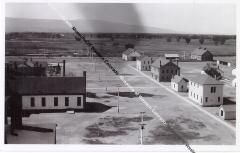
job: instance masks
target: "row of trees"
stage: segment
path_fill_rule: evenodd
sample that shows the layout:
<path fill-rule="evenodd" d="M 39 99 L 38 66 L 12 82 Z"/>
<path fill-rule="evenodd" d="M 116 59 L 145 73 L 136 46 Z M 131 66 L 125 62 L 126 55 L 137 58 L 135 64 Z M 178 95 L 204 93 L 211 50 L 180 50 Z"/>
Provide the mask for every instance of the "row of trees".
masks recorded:
<path fill-rule="evenodd" d="M 214 36 L 209 40 L 212 40 L 213 41 L 215 45 L 221 44 L 222 45 L 225 43 L 228 38 L 227 38 L 223 36 Z M 180 42 L 181 39 L 185 40 L 186 44 L 189 44 L 193 38 L 190 37 L 192 36 L 177 36 L 176 39 L 177 42 Z M 205 39 L 209 39 L 210 38 L 205 38 L 202 36 L 198 38 L 197 38 L 199 42 L 202 46 L 203 43 L 204 45 Z M 172 42 L 172 37 L 167 37 L 166 40 L 168 42 Z"/>

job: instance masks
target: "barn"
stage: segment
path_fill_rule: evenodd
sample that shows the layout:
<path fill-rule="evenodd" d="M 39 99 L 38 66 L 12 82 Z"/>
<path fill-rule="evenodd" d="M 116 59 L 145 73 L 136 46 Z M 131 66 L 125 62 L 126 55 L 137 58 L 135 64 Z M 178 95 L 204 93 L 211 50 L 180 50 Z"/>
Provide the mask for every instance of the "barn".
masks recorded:
<path fill-rule="evenodd" d="M 223 118 L 225 120 L 235 120 L 236 118 L 236 105 L 221 105 L 219 108 L 219 116 Z"/>
<path fill-rule="evenodd" d="M 205 48 L 202 48 L 200 47 L 196 49 L 191 53 L 191 58 L 192 60 L 205 61 L 213 61 L 213 54 Z"/>

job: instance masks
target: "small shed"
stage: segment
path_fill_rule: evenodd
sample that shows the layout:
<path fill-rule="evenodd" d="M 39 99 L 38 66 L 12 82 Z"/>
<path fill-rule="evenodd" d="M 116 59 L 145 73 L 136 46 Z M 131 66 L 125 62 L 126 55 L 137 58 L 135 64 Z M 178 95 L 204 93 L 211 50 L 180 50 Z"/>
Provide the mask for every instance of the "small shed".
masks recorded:
<path fill-rule="evenodd" d="M 179 60 L 179 54 L 166 54 L 164 55 L 166 59 L 171 60 Z"/>
<path fill-rule="evenodd" d="M 171 80 L 171 88 L 176 91 L 179 92 L 187 92 L 188 90 L 188 80 L 182 76 L 175 75 Z"/>
<path fill-rule="evenodd" d="M 236 105 L 221 105 L 219 108 L 219 116 L 223 118 L 225 120 L 235 120 L 236 118 Z"/>
<path fill-rule="evenodd" d="M 128 61 L 136 61 L 137 59 L 138 58 L 142 55 L 134 49 L 132 48 L 128 48 L 127 50 L 122 53 L 122 59 Z"/>

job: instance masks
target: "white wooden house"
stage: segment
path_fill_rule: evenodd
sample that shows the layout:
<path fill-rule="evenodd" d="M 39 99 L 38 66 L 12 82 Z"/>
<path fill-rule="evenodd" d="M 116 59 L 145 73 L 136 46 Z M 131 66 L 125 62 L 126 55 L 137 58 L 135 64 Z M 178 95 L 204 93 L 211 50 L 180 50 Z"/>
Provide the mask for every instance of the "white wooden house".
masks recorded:
<path fill-rule="evenodd" d="M 188 90 L 188 80 L 182 76 L 175 75 L 171 80 L 171 88 L 176 91 L 179 92 L 187 92 Z"/>
<path fill-rule="evenodd" d="M 236 105 L 221 105 L 219 108 L 219 116 L 223 118 L 225 120 L 235 120 L 236 118 Z"/>
<path fill-rule="evenodd" d="M 141 71 L 150 71 L 151 69 L 151 65 L 153 62 L 153 58 L 152 57 L 142 56 L 139 58 L 137 58 L 136 65 L 137 69 Z"/>
<path fill-rule="evenodd" d="M 197 75 L 199 76 L 189 78 L 189 93 L 188 97 L 192 100 L 203 106 L 215 106 L 222 105 L 223 103 L 223 83 L 214 79 L 215 78 L 210 77 L 207 75 Z"/>
<path fill-rule="evenodd" d="M 134 49 L 132 48 L 128 48 L 127 50 L 122 53 L 122 59 L 128 61 L 136 61 L 137 59 L 138 58 L 142 55 Z"/>

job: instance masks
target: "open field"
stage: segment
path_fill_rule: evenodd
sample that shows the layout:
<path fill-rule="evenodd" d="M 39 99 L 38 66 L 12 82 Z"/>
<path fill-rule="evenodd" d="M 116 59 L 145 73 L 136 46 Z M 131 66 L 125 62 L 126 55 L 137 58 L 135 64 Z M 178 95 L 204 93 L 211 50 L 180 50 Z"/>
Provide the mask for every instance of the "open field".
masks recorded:
<path fill-rule="evenodd" d="M 32 124 L 57 123 L 57 143 L 62 144 L 78 143 L 79 144 L 139 144 L 140 129 L 140 112 L 144 111 L 144 122 L 146 125 L 143 132 L 144 138 L 144 144 L 183 144 L 187 142 L 191 145 L 221 145 L 235 145 L 235 132 L 215 120 L 213 120 L 208 116 L 160 86 L 143 76 L 137 71 L 129 67 L 128 65 L 134 66 L 134 63 L 123 62 L 120 58 L 108 58 L 122 75 L 127 83 L 142 95 L 143 99 L 153 107 L 157 112 L 167 123 L 171 128 L 171 130 L 165 126 L 139 99 L 121 80 L 110 71 L 106 67 L 100 60 L 96 60 L 96 66 L 89 58 L 73 59 L 68 58 L 66 65 L 66 73 L 77 76 L 81 75 L 83 70 L 87 70 L 87 101 L 89 109 L 87 112 L 80 112 L 73 114 L 61 113 L 33 114 L 28 118 L 23 119 L 23 124 Z M 194 73 L 199 73 L 190 71 L 191 69 L 199 67 L 200 69 L 202 63 L 199 65 L 192 65 L 181 72 L 187 74 Z M 49 62 L 53 61 L 57 59 L 50 59 Z M 119 114 L 118 111 L 118 99 L 119 101 Z M 169 85 L 167 83 L 163 85 Z M 60 61 L 63 59 L 58 59 Z M 119 98 L 118 96 L 119 89 Z"/>
<path fill-rule="evenodd" d="M 200 47 L 205 47 L 209 50 L 215 55 L 228 56 L 236 56 L 236 39 L 228 39 L 224 45 L 215 45 L 213 41 L 209 39 L 205 39 L 204 45 L 200 45 L 198 39 L 192 39 L 190 44 L 186 44 L 185 40 L 181 38 L 178 43 L 174 37 L 171 42 L 167 42 L 165 37 L 157 39 L 135 38 L 116 38 L 113 40 L 109 38 L 100 38 L 90 39 L 90 42 L 105 56 L 109 56 L 113 57 L 117 56 L 121 56 L 121 54 L 125 49 L 125 44 L 131 43 L 135 45 L 135 47 L 139 52 L 149 56 L 158 56 L 162 55 L 167 52 L 170 53 L 178 53 L 182 55 L 185 53 L 187 56 L 194 49 Z M 47 54 L 57 56 L 64 56 L 73 55 L 73 53 L 77 53 L 81 56 L 87 56 L 87 49 L 83 42 L 74 40 L 74 34 L 68 34 L 68 37 L 57 38 L 31 37 L 31 33 L 23 35 L 17 36 L 13 39 L 6 40 L 5 44 L 6 46 L 6 55 L 13 55 L 36 54 Z"/>

